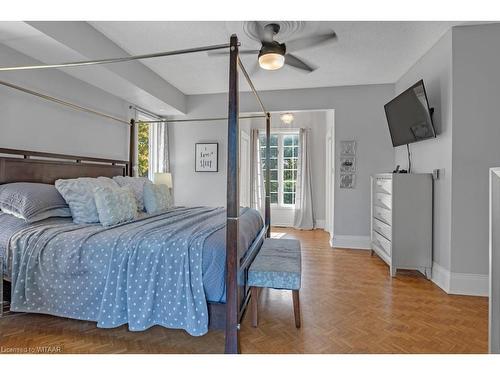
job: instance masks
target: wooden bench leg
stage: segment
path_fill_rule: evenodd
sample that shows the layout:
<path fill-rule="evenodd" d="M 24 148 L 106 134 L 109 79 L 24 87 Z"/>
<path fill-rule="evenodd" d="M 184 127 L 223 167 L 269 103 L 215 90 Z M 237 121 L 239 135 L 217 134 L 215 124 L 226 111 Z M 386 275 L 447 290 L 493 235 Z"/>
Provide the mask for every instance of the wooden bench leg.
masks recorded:
<path fill-rule="evenodd" d="M 300 328 L 301 326 L 300 307 L 299 294 L 299 290 L 292 290 L 293 302 L 294 312 L 295 324 L 296 328 Z"/>
<path fill-rule="evenodd" d="M 258 303 L 260 288 L 256 287 L 252 287 L 251 290 L 251 313 L 252 325 L 255 329 L 258 325 Z"/>

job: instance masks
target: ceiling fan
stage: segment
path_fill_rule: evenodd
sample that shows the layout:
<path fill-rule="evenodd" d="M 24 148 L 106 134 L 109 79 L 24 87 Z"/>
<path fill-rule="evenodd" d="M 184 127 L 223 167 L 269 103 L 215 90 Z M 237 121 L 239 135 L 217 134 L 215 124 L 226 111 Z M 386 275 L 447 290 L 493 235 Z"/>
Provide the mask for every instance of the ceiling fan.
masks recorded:
<path fill-rule="evenodd" d="M 333 31 L 329 33 L 309 36 L 295 39 L 281 43 L 274 39 L 279 33 L 280 29 L 280 25 L 276 23 L 269 23 L 263 26 L 258 21 L 252 21 L 252 25 L 262 45 L 260 50 L 240 50 L 239 54 L 244 55 L 258 54 L 258 66 L 266 70 L 276 70 L 282 68 L 285 64 L 304 71 L 311 72 L 317 68 L 312 66 L 290 53 L 324 44 L 324 43 L 331 42 L 337 39 L 337 35 Z M 227 52 L 209 52 L 209 55 L 214 56 L 229 53 Z"/>

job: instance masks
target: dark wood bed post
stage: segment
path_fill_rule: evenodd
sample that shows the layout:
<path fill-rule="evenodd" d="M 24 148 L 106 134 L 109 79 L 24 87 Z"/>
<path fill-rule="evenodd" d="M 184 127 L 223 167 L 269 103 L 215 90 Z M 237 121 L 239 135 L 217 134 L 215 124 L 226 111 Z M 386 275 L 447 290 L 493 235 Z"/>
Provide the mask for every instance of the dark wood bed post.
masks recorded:
<path fill-rule="evenodd" d="M 237 36 L 233 34 L 230 39 L 229 91 L 228 118 L 228 149 L 227 172 L 227 212 L 226 235 L 226 319 L 225 342 L 225 354 L 234 354 L 239 353 L 239 331 L 238 327 L 239 309 L 238 286 L 238 272 L 239 262 L 238 258 L 239 218 L 239 126 L 238 118 L 239 116 L 238 89 L 238 40 Z"/>
<path fill-rule="evenodd" d="M 265 225 L 267 229 L 266 233 L 266 237 L 270 238 L 271 230 L 271 225 L 270 220 L 271 214 L 270 203 L 271 205 L 270 186 L 270 134 L 271 120 L 271 116 L 268 111 L 266 114 L 266 160 L 265 181 L 266 179 L 265 188 Z"/>
<path fill-rule="evenodd" d="M 133 168 L 135 156 L 135 120 L 131 118 L 130 122 L 129 137 L 129 159 L 128 172 L 127 170 L 128 176 L 132 177 L 133 175 Z"/>

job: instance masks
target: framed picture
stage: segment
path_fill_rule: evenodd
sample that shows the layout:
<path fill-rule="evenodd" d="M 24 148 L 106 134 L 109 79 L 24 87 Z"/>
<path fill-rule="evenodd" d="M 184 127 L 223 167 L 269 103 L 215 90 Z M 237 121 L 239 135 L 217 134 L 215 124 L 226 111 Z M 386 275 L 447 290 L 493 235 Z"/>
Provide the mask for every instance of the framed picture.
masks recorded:
<path fill-rule="evenodd" d="M 356 175 L 354 174 L 341 174 L 340 177 L 340 188 L 345 189 L 353 189 L 355 185 L 355 179 Z"/>
<path fill-rule="evenodd" d="M 340 173 L 344 174 L 349 173 L 354 173 L 356 170 L 356 158 L 353 156 L 341 156 L 340 159 Z"/>
<path fill-rule="evenodd" d="M 218 172 L 218 143 L 195 143 L 195 172 Z"/>
<path fill-rule="evenodd" d="M 356 141 L 352 140 L 350 141 L 341 141 L 340 144 L 340 154 L 343 156 L 354 156 L 356 153 Z"/>

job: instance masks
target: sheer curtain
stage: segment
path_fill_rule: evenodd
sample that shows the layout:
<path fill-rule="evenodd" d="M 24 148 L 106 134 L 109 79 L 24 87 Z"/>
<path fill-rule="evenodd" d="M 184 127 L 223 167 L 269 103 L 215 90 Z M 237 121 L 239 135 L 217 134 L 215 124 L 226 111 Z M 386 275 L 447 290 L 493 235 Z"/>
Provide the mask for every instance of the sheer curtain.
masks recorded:
<path fill-rule="evenodd" d="M 251 185 L 251 207 L 257 209 L 260 213 L 263 218 L 265 213 L 265 190 L 264 181 L 263 168 L 260 156 L 260 150 L 259 129 L 251 129 L 251 171 L 250 175 Z"/>
<path fill-rule="evenodd" d="M 298 171 L 296 189 L 294 225 L 295 229 L 310 230 L 314 228 L 313 213 L 312 186 L 311 158 L 310 137 L 310 133 L 309 129 L 300 129 L 299 138 L 299 148 Z"/>
<path fill-rule="evenodd" d="M 152 181 L 155 172 L 156 173 L 170 172 L 170 168 L 168 146 L 168 127 L 167 123 L 150 123 L 149 140 L 149 177 Z"/>

